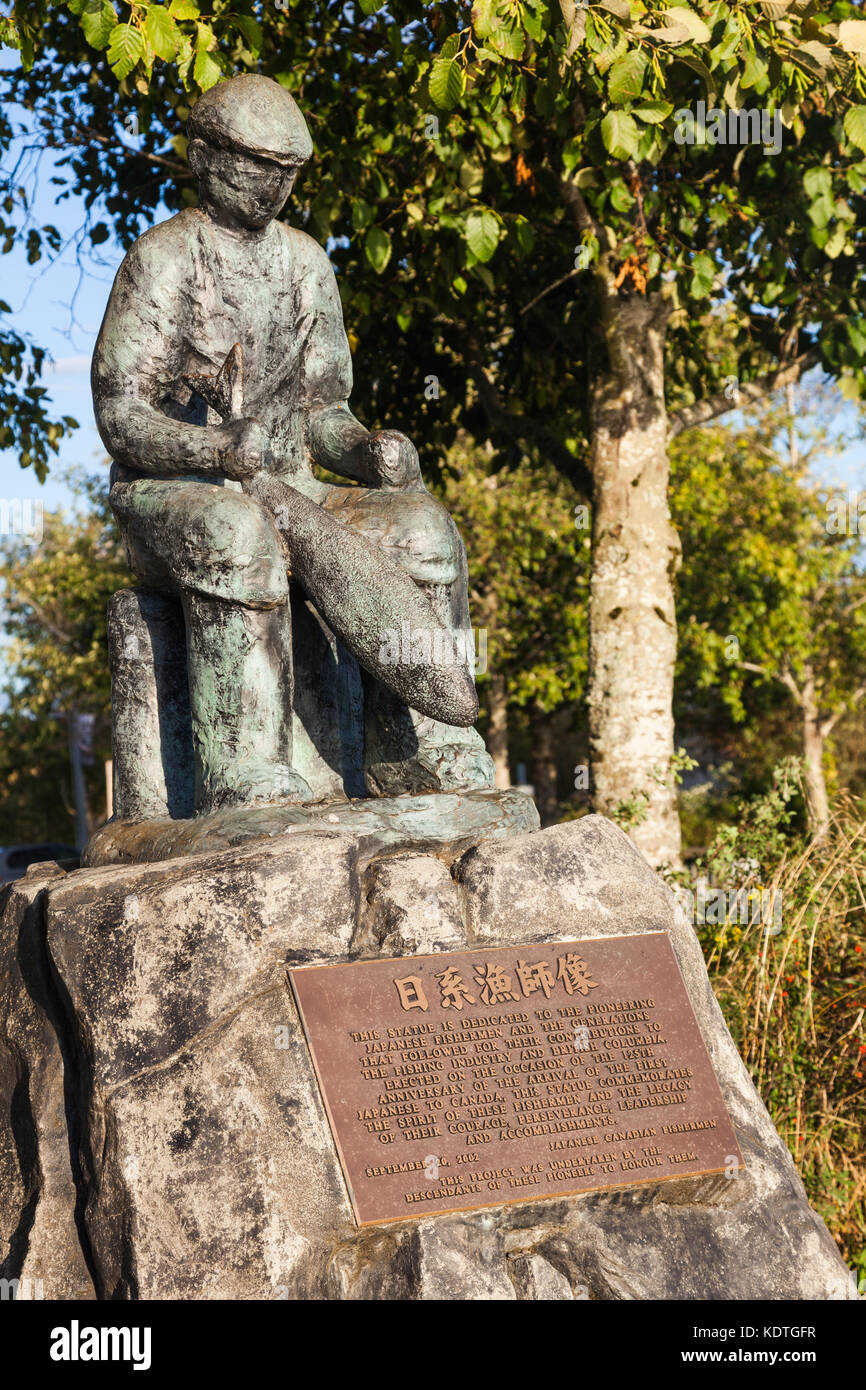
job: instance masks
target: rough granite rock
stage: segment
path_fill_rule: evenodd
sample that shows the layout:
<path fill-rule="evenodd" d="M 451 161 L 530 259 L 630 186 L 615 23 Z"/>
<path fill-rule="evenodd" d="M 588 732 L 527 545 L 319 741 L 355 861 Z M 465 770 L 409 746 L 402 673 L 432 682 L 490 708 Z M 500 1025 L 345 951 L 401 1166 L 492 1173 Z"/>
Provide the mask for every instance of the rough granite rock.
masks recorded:
<path fill-rule="evenodd" d="M 423 954 L 465 948 L 465 938 L 453 880 L 445 864 L 429 855 L 405 854 L 391 858 L 374 860 L 366 870 L 363 881 L 364 905 L 363 928 L 354 943 L 371 957 Z"/>
<path fill-rule="evenodd" d="M 19 1299 L 93 1299 L 95 1295 L 76 1223 L 76 1194 L 65 1105 L 68 1082 L 60 1005 L 50 975 L 45 948 L 42 902 L 45 888 L 64 876 L 58 867 L 41 865 L 0 894 L 0 1196 L 0 1274 Z"/>
<path fill-rule="evenodd" d="M 546 830 L 478 843 L 449 868 L 433 854 L 401 850 L 369 859 L 362 840 L 332 825 L 214 854 L 153 864 L 83 870 L 44 885 L 44 931 L 66 1017 L 57 1026 L 73 1056 L 78 1080 L 80 1222 L 100 1297 L 149 1299 L 633 1299 L 850 1298 L 855 1287 L 825 1227 L 809 1206 L 794 1167 L 736 1053 L 711 992 L 697 940 L 672 896 L 621 832 L 598 816 Z M 748 1165 L 736 1180 L 706 1177 L 356 1229 L 287 978 L 286 966 L 503 944 L 662 930 L 669 932 Z M 45 1051 L 47 1041 L 34 1032 L 27 1048 Z"/>

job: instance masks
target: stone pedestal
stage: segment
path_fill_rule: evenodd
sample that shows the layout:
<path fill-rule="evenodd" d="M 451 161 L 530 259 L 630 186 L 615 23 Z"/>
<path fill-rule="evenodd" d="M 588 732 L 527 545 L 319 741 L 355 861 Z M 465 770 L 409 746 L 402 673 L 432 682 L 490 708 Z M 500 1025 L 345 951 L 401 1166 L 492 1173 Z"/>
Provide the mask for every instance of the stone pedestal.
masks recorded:
<path fill-rule="evenodd" d="M 0 977 L 10 1021 L 0 1039 L 0 1159 L 3 1165 L 2 1239 L 7 1273 L 43 1277 L 45 1298 L 66 1297 L 89 1276 L 98 1296 L 126 1299 L 817 1299 L 854 1297 L 854 1286 L 821 1220 L 809 1207 L 801 1182 L 730 1039 L 708 981 L 699 943 L 669 891 L 618 829 L 598 816 L 549 829 L 412 847 L 405 842 L 373 845 L 349 825 L 324 822 L 249 845 L 148 864 L 110 865 L 14 884 L 7 896 L 0 947 Z M 659 931 L 668 932 L 747 1164 L 737 1180 L 700 1179 L 356 1228 L 287 975 L 291 965 L 419 954 L 492 944 L 524 943 Z M 66 1085 L 68 1130 L 58 1100 Z"/>

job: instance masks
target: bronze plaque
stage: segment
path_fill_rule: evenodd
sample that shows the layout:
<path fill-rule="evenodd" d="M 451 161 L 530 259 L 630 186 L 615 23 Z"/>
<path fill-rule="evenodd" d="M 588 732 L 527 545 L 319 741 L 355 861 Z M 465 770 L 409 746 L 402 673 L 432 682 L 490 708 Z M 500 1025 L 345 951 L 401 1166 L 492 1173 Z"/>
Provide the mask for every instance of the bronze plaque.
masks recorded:
<path fill-rule="evenodd" d="M 289 972 L 358 1224 L 363 1225 L 726 1171 L 743 1168 L 737 1141 L 668 937 L 664 932 L 568 942 L 499 947 L 327 966 L 298 967 Z"/>

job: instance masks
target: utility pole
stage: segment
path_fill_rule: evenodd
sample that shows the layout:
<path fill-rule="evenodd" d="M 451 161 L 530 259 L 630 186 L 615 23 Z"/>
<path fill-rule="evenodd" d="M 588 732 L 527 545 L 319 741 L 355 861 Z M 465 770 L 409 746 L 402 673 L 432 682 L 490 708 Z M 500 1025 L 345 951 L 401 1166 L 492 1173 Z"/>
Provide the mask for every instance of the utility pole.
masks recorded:
<path fill-rule="evenodd" d="M 76 849 L 81 853 L 86 847 L 89 837 L 89 823 L 81 741 L 81 732 L 78 711 L 72 710 L 67 713 L 68 732 L 73 794 L 75 809 L 75 837 Z"/>

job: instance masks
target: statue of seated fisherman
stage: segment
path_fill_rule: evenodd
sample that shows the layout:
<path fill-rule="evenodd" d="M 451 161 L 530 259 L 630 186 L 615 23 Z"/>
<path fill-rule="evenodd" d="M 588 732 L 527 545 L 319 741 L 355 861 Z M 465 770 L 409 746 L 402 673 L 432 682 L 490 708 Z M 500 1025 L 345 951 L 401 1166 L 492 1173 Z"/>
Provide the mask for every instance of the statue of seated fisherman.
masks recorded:
<path fill-rule="evenodd" d="M 335 277 L 326 253 L 311 237 L 276 220 L 313 145 L 292 95 L 268 78 L 248 74 L 220 83 L 200 98 L 189 119 L 188 161 L 200 185 L 200 203 L 146 232 L 132 247 L 117 274 L 95 351 L 92 378 L 97 426 L 113 461 L 111 501 L 134 573 L 148 589 L 180 600 L 184 614 L 197 814 L 232 806 L 315 799 L 292 757 L 293 652 L 289 587 L 295 584 L 364 671 L 365 723 L 376 726 L 377 792 L 491 787 L 493 766 L 473 725 L 477 712 L 471 656 L 461 659 L 460 642 L 469 629 L 465 551 L 452 519 L 423 486 L 415 446 L 397 431 L 368 432 L 348 409 L 353 372 Z M 315 464 L 355 483 L 336 487 L 316 476 Z"/>

